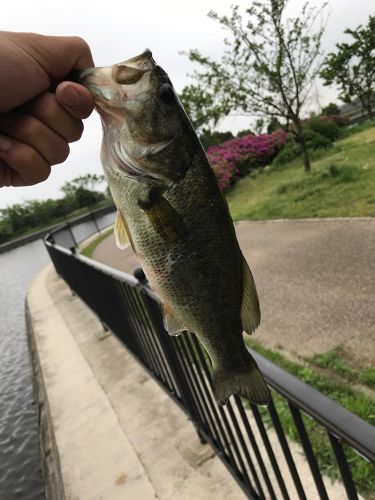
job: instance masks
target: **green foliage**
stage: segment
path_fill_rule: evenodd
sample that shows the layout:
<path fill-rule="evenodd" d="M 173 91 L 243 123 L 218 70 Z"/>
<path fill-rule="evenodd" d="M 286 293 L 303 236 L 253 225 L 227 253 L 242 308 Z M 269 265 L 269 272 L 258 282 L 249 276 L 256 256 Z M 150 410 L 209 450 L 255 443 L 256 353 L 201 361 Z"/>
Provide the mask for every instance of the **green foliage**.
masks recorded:
<path fill-rule="evenodd" d="M 299 146 L 294 142 L 296 141 L 289 139 L 285 147 L 279 152 L 272 162 L 272 165 L 279 166 L 284 165 L 292 161 L 301 155 L 301 150 Z"/>
<path fill-rule="evenodd" d="M 267 126 L 267 132 L 268 134 L 272 133 L 281 128 L 282 128 L 281 124 L 277 117 L 273 116 L 272 116 Z"/>
<path fill-rule="evenodd" d="M 334 84 L 340 89 L 340 99 L 346 102 L 351 102 L 353 98 L 358 98 L 362 104 L 363 108 L 367 110 L 371 116 L 374 110 L 375 100 L 375 59 L 374 55 L 375 47 L 375 16 L 369 16 L 367 27 L 359 26 L 354 30 L 348 29 L 344 31 L 354 39 L 351 43 L 336 44 L 337 52 L 328 54 L 324 62 L 323 68 L 320 74 L 324 81 L 325 86 Z"/>
<path fill-rule="evenodd" d="M 63 186 L 61 187 L 61 191 L 67 196 L 75 194 L 78 189 L 83 189 L 93 191 L 96 187 L 104 182 L 104 175 L 90 174 L 86 174 L 77 177 L 70 181 L 65 182 Z"/>
<path fill-rule="evenodd" d="M 62 199 L 49 199 L 41 201 L 35 200 L 25 202 L 21 204 L 16 204 L 0 210 L 0 244 L 32 230 L 46 227 L 70 215 L 75 211 L 85 208 L 92 207 L 105 200 L 105 195 L 101 192 L 93 190 L 93 187 L 103 182 L 105 176 L 101 176 L 94 174 L 88 174 L 76 178 L 64 184 L 61 189 L 65 195 Z"/>
<path fill-rule="evenodd" d="M 225 132 L 211 131 L 208 129 L 204 129 L 202 133 L 201 133 L 199 137 L 202 144 L 205 149 L 207 149 L 212 146 L 217 146 L 224 142 L 234 138 L 234 136 L 230 131 Z"/>
<path fill-rule="evenodd" d="M 239 131 L 236 136 L 238 137 L 242 137 L 250 135 L 255 135 L 253 131 L 250 129 L 245 129 L 240 131 Z"/>
<path fill-rule="evenodd" d="M 77 201 L 78 208 L 90 207 L 96 204 L 100 201 L 104 200 L 104 194 L 96 191 L 92 191 L 82 187 L 79 187 L 75 192 L 75 197 Z"/>
<path fill-rule="evenodd" d="M 196 125 L 202 126 L 206 120 L 216 123 L 222 117 L 234 112 L 244 115 L 282 119 L 286 124 L 293 123 L 293 130 L 304 149 L 303 132 L 301 124 L 301 112 L 311 93 L 314 81 L 319 71 L 320 43 L 324 28 L 322 23 L 318 24 L 325 6 L 320 9 L 311 8 L 308 3 L 304 4 L 299 15 L 294 18 L 285 19 L 286 0 L 252 1 L 243 18 L 238 6 L 232 6 L 231 16 L 220 16 L 211 10 L 209 16 L 220 23 L 231 35 L 225 39 L 226 50 L 219 62 L 203 55 L 197 50 L 190 50 L 188 56 L 190 60 L 199 64 L 202 71 L 196 71 L 193 76 L 197 83 L 185 88 L 181 98 Z M 305 170 L 309 169 L 308 152 L 304 151 Z M 256 124 L 263 129 L 264 122 Z"/>
<path fill-rule="evenodd" d="M 371 424 L 375 422 L 375 403 L 374 399 L 356 390 L 329 377 L 316 372 L 305 365 L 293 362 L 280 353 L 265 347 L 258 342 L 246 338 L 246 343 L 252 348 L 276 364 L 310 385 Z M 325 429 L 313 420 L 302 415 L 304 423 L 320 468 L 324 474 L 334 480 L 340 477 L 329 441 Z M 365 495 L 370 494 L 375 490 L 375 477 L 373 473 L 373 465 L 369 463 L 348 446 L 343 447 L 348 460 L 354 480 L 360 492 Z M 299 441 L 299 437 L 286 400 L 277 394 L 273 393 L 274 402 L 283 428 L 287 435 L 294 440 Z M 271 419 L 267 409 L 260 409 L 263 419 L 267 425 L 271 426 Z"/>
<path fill-rule="evenodd" d="M 317 133 L 333 142 L 338 139 L 342 136 L 342 129 L 336 122 L 324 119 L 320 117 L 315 117 L 308 120 L 308 125 L 309 129 L 316 133 Z"/>
<path fill-rule="evenodd" d="M 304 134 L 305 139 L 308 149 L 313 150 L 330 148 L 332 145 L 332 141 L 327 137 L 317 132 L 316 132 L 309 128 L 306 128 Z"/>
<path fill-rule="evenodd" d="M 337 104 L 333 103 L 329 103 L 327 106 L 323 107 L 321 111 L 321 115 L 326 116 L 337 116 L 340 114 L 340 110 Z"/>

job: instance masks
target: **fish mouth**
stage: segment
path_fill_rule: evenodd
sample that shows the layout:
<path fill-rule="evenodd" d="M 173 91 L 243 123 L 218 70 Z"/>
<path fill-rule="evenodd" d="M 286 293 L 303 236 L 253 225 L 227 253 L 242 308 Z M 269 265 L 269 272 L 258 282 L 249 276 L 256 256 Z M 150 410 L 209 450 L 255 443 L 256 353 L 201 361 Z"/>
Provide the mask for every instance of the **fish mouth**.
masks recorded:
<path fill-rule="evenodd" d="M 109 101 L 111 94 L 111 72 L 110 68 L 105 67 L 99 68 L 93 67 L 95 68 L 89 68 L 84 70 L 79 73 L 77 81 L 82 85 L 86 87 L 92 94 L 94 98 L 100 100 Z"/>

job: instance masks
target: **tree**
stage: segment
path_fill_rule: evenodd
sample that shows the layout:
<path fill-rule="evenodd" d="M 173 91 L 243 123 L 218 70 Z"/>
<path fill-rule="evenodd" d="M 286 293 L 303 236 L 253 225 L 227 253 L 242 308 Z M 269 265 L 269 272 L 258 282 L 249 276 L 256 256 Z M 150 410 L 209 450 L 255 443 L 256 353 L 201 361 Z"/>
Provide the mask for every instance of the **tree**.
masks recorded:
<path fill-rule="evenodd" d="M 75 195 L 76 191 L 81 188 L 86 190 L 93 191 L 96 186 L 102 184 L 104 181 L 104 175 L 90 174 L 86 174 L 77 177 L 70 181 L 65 182 L 61 188 L 61 190 L 66 196 Z"/>
<path fill-rule="evenodd" d="M 336 84 L 340 91 L 340 99 L 345 102 L 350 103 L 353 98 L 358 98 L 370 116 L 373 116 L 375 105 L 375 16 L 369 16 L 369 21 L 367 26 L 363 27 L 361 25 L 354 30 L 346 29 L 344 33 L 352 36 L 354 40 L 352 43 L 346 43 L 336 44 L 337 52 L 328 54 L 323 64 L 323 68 L 320 75 L 326 85 Z"/>
<path fill-rule="evenodd" d="M 246 21 L 241 15 L 238 6 L 233 6 L 230 16 L 220 16 L 212 10 L 209 15 L 231 33 L 230 39 L 225 39 L 226 48 L 220 62 L 204 56 L 197 50 L 190 50 L 187 55 L 191 61 L 199 63 L 204 70 L 192 74 L 198 85 L 189 87 L 190 102 L 200 103 L 200 117 L 205 116 L 214 121 L 230 113 L 282 119 L 287 130 L 292 123 L 291 129 L 302 151 L 305 170 L 310 170 L 310 162 L 301 121 L 301 114 L 311 95 L 319 68 L 320 45 L 324 27 L 323 14 L 326 4 L 320 9 L 310 7 L 308 3 L 303 6 L 300 15 L 295 18 L 285 18 L 285 10 L 288 0 L 256 0 L 246 12 Z"/>
<path fill-rule="evenodd" d="M 329 103 L 327 106 L 323 107 L 321 111 L 321 115 L 326 116 L 337 116 L 340 114 L 340 110 L 337 104 L 333 103 Z"/>

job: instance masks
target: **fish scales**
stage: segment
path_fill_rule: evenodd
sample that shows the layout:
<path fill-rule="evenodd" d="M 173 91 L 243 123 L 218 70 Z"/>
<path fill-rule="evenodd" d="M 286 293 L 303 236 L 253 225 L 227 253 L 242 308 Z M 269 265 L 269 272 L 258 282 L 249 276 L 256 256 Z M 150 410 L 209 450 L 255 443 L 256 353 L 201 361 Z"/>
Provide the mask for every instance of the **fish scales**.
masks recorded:
<path fill-rule="evenodd" d="M 185 330 L 194 332 L 207 351 L 212 362 L 215 397 L 223 405 L 231 393 L 238 394 L 258 404 L 266 404 L 269 399 L 269 391 L 255 362 L 245 347 L 242 331 L 250 333 L 258 326 L 260 318 L 258 299 L 251 273 L 241 253 L 227 205 L 219 189 L 211 166 L 166 74 L 154 63 L 150 51 L 113 67 L 85 70 L 80 81 L 92 91 L 103 126 L 103 140 L 101 158 L 106 176 L 118 213 L 115 227 L 116 239 L 121 247 L 122 235 L 126 232 L 152 286 L 158 292 L 163 304 L 166 328 L 173 336 Z"/>

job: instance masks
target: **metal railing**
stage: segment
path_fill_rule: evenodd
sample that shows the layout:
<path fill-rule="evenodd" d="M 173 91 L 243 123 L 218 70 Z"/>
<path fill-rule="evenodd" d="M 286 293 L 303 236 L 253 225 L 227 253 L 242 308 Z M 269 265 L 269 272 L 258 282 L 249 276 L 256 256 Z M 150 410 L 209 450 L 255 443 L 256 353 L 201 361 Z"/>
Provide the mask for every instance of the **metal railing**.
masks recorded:
<path fill-rule="evenodd" d="M 329 447 L 335 476 L 339 478 L 341 493 L 335 492 L 335 498 L 357 499 L 358 486 L 351 473 L 352 456 L 348 459 L 348 452 L 357 451 L 356 460 L 375 461 L 375 432 L 372 426 L 255 352 L 251 350 L 272 392 L 272 403 L 266 408 L 259 408 L 236 396 L 232 396 L 224 407 L 217 405 L 212 392 L 210 370 L 207 356 L 194 335 L 186 332 L 177 337 L 170 337 L 164 329 L 159 298 L 149 289 L 140 270 L 134 277 L 77 254 L 74 248 L 77 242 L 72 226 L 64 225 L 46 236 L 45 244 L 58 274 L 65 280 L 70 287 L 97 315 L 105 327 L 118 337 L 150 374 L 188 415 L 195 427 L 201 440 L 210 444 L 250 499 L 272 499 L 329 499 L 332 486 L 323 473 L 319 455 L 312 445 L 311 433 L 318 433 Z M 288 412 L 289 419 L 288 430 L 284 424 L 279 412 Z M 55 243 L 58 239 L 69 243 L 64 247 Z"/>

